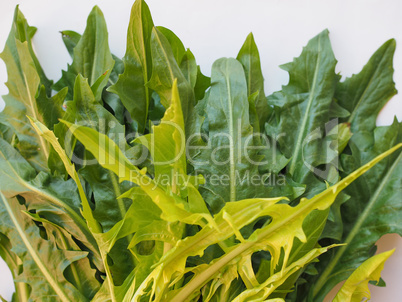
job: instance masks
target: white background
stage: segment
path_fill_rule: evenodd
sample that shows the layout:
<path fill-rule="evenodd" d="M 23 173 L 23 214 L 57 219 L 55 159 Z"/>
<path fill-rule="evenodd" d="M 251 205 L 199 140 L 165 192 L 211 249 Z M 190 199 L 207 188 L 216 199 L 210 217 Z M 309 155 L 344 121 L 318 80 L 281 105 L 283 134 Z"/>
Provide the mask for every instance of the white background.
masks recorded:
<path fill-rule="evenodd" d="M 392 0 L 258 0 L 148 0 L 155 24 L 167 27 L 174 31 L 187 47 L 191 49 L 205 74 L 210 75 L 210 69 L 213 61 L 221 57 L 235 57 L 248 33 L 252 31 L 259 49 L 262 62 L 263 73 L 266 80 L 266 95 L 280 89 L 288 80 L 287 73 L 281 70 L 278 65 L 291 61 L 293 57 L 298 56 L 308 40 L 328 27 L 335 55 L 338 60 L 337 71 L 348 77 L 360 71 L 369 58 L 380 45 L 390 38 L 395 38 L 398 44 L 394 62 L 395 73 L 394 78 L 398 90 L 402 91 L 402 45 L 402 1 Z M 103 11 L 108 25 L 110 46 L 113 53 L 122 57 L 125 51 L 126 32 L 132 0 L 112 1 L 100 0 L 96 1 L 72 0 L 67 1 L 35 0 L 21 0 L 17 2 L 6 0 L 0 0 L 0 49 L 3 48 L 11 25 L 15 4 L 19 4 L 30 25 L 38 27 L 34 40 L 37 55 L 48 77 L 56 81 L 61 75 L 61 71 L 71 61 L 61 39 L 59 31 L 69 29 L 82 33 L 85 27 L 86 19 L 93 5 L 97 4 Z M 397 235 L 387 235 L 379 244 L 381 250 L 388 250 L 397 246 L 397 251 L 386 264 L 383 276 L 387 283 L 387 288 L 373 288 L 372 293 L 372 301 L 396 301 L 402 294 L 402 241 Z M 380 114 L 377 125 L 390 125 L 394 114 L 402 121 L 402 96 L 397 94 Z M 13 290 L 13 286 L 8 269 L 0 259 L 0 294 L 9 299 Z M 0 61 L 0 95 L 7 94 L 7 89 L 3 84 L 6 80 L 6 73 L 4 63 Z M 0 99 L 0 110 L 5 106 Z"/>

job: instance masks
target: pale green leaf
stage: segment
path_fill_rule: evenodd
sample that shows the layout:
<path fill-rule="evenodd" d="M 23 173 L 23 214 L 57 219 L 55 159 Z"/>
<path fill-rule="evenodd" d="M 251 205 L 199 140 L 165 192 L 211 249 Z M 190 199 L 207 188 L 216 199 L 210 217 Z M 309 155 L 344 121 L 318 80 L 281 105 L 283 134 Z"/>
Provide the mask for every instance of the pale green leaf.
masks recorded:
<path fill-rule="evenodd" d="M 151 90 L 145 85 L 151 77 L 152 63 L 150 46 L 151 32 L 154 25 L 152 19 L 148 6 L 143 0 L 137 0 L 132 7 L 127 35 L 127 44 L 126 53 L 123 59 L 124 65 L 124 72 L 119 77 L 117 82 L 112 86 L 108 88 L 109 91 L 118 94 L 123 104 L 127 109 L 131 117 L 135 121 L 138 132 L 143 133 L 145 128 L 148 115 L 148 109 L 151 97 Z"/>
<path fill-rule="evenodd" d="M 177 81 L 173 82 L 171 103 L 159 125 L 152 126 L 151 133 L 140 137 L 134 141 L 142 144 L 150 150 L 153 161 L 155 172 L 155 181 L 164 187 L 170 186 L 173 193 L 178 194 L 184 188 L 187 176 L 185 129 L 183 114 L 177 86 Z"/>
<path fill-rule="evenodd" d="M 384 266 L 386 260 L 393 254 L 394 250 L 393 250 L 373 256 L 361 264 L 350 276 L 342 286 L 335 297 L 333 301 L 336 302 L 360 302 L 365 298 L 369 301 L 371 297 L 370 292 L 368 286 L 369 281 L 379 281 L 381 276 L 381 272 Z"/>

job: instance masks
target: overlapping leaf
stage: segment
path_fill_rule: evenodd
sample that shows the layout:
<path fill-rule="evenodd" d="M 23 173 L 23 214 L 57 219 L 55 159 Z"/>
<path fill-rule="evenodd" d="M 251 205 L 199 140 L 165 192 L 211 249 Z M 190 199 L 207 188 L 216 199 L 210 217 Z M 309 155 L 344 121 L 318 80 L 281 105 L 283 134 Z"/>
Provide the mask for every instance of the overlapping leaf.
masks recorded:
<path fill-rule="evenodd" d="M 375 242 L 385 233 L 397 233 L 402 235 L 402 228 L 399 214 L 402 209 L 399 200 L 402 188 L 400 178 L 402 165 L 401 154 L 388 158 L 375 167 L 366 175 L 353 184 L 346 193 L 351 196 L 349 201 L 342 206 L 342 216 L 344 227 L 342 239 L 347 245 L 341 248 L 328 259 L 320 265 L 320 275 L 314 289 L 315 297 L 323 297 L 334 285 L 347 278 L 356 267 L 373 255 Z M 384 150 L 400 142 L 399 124 L 395 122 L 392 126 L 376 128 L 375 133 L 375 143 L 370 150 L 363 151 L 355 147 L 352 154 L 344 157 L 345 161 L 344 166 L 347 171 L 366 162 Z"/>
<path fill-rule="evenodd" d="M 204 199 L 216 214 L 225 202 L 249 198 L 267 196 L 268 188 L 264 186 L 264 179 L 259 175 L 258 167 L 263 157 L 257 154 L 258 146 L 254 145 L 253 136 L 253 129 L 250 124 L 248 111 L 249 107 L 246 80 L 242 65 L 234 59 L 220 59 L 213 64 L 212 71 L 212 86 L 206 102 L 205 113 L 208 117 L 209 125 L 208 142 L 203 146 L 199 147 L 199 151 L 190 161 L 197 172 L 203 174 L 206 179 L 206 184 L 201 188 Z"/>
<path fill-rule="evenodd" d="M 189 83 L 183 74 L 175 58 L 171 47 L 167 38 L 155 28 L 152 30 L 150 46 L 151 44 L 152 64 L 152 75 L 147 85 L 150 88 L 157 92 L 160 97 L 161 104 L 166 108 L 170 107 L 171 101 L 173 84 L 176 79 L 186 128 L 186 135 L 192 134 L 194 114 L 195 98 L 193 86 Z"/>
<path fill-rule="evenodd" d="M 6 104 L 5 108 L 1 114 L 1 119 L 10 127 L 17 137 L 16 145 L 19 149 L 22 155 L 38 170 L 47 170 L 46 160 L 49 153 L 49 147 L 44 140 L 36 135 L 28 121 L 26 115 L 33 116 L 40 120 L 51 118 L 52 110 L 45 112 L 41 103 L 35 101 L 40 85 L 44 85 L 41 90 L 45 100 L 49 95 L 51 82 L 46 78 L 32 49 L 31 39 L 37 29 L 29 26 L 25 18 L 17 6 L 11 30 L 4 49 L 0 56 L 4 61 L 7 67 L 8 81 L 6 84 L 9 90 L 9 94 L 3 97 Z"/>
<path fill-rule="evenodd" d="M 400 179 L 401 155 L 395 155 L 382 162 L 344 191 L 350 198 L 342 207 L 340 212 L 343 225 L 343 233 L 340 241 L 348 244 L 328 258 L 324 258 L 318 266 L 320 275 L 314 287 L 314 297 L 322 297 L 336 284 L 348 278 L 352 271 L 373 255 L 375 242 L 383 235 L 387 233 L 395 233 L 402 234 L 399 214 L 402 209 L 398 200 L 402 188 Z M 357 167 L 366 163 L 385 150 L 401 142 L 401 125 L 395 120 L 391 126 L 374 128 L 373 121 L 384 104 L 395 92 L 394 84 L 392 80 L 392 56 L 394 49 L 394 44 L 392 39 L 383 45 L 372 57 L 362 71 L 339 85 L 338 101 L 348 109 L 357 118 L 351 120 L 351 128 L 354 132 L 348 147 L 352 154 L 342 154 L 341 163 L 345 175 Z M 356 85 L 364 89 L 365 93 L 359 95 L 359 102 L 356 96 L 357 90 Z M 359 121 L 359 116 L 365 112 L 365 122 Z M 377 87 L 381 87 L 381 95 L 377 94 Z"/>
<path fill-rule="evenodd" d="M 302 301 L 321 300 L 335 284 L 348 278 L 337 299 L 362 298 L 353 281 L 363 282 L 357 287 L 366 291 L 367 278 L 376 277 L 384 259 L 372 258 L 375 241 L 387 232 L 402 233 L 399 217 L 402 209 L 397 201 L 401 191 L 401 125 L 396 119 L 391 126 L 374 128 L 376 115 L 389 98 L 395 94 L 392 63 L 395 42 L 391 39 L 379 49 L 360 73 L 340 83 L 334 69 L 336 64 L 326 30 L 313 38 L 294 61 L 283 66 L 290 74 L 289 84 L 266 100 L 259 54 L 252 35 L 248 36 L 236 59 L 220 59 L 213 64 L 212 79 L 203 76 L 193 54 L 173 32 L 163 27 L 155 28 L 148 8 L 143 0 L 137 0 L 131 11 L 124 61 L 110 54 L 105 19 L 97 6 L 90 12 L 84 34 L 63 30 L 63 40 L 74 61 L 54 88 L 60 92 L 52 95 L 52 82 L 47 79 L 33 51 L 31 39 L 36 29 L 29 26 L 17 7 L 12 29 L 2 56 L 7 65 L 9 94 L 0 121 L 0 219 L 0 254 L 11 268 L 16 284 L 14 300 L 119 301 Z"/>
<path fill-rule="evenodd" d="M 399 148 L 398 146 L 378 157 L 373 161 L 347 177 L 335 186 L 330 188 L 308 201 L 304 200 L 297 206 L 293 208 L 285 204 L 275 204 L 276 200 L 261 200 L 266 206 L 266 210 L 256 206 L 256 200 L 251 199 L 240 202 L 227 203 L 215 220 L 216 228 L 206 227 L 194 236 L 184 239 L 182 245 L 179 241 L 160 261 L 160 265 L 154 269 L 138 288 L 134 296 L 137 300 L 143 295 L 153 295 L 156 291 L 163 293 L 166 289 L 167 284 L 160 276 L 172 276 L 178 273 L 185 274 L 185 262 L 188 257 L 202 254 L 205 248 L 215 243 L 221 242 L 235 233 L 241 243 L 234 246 L 221 258 L 226 260 L 217 261 L 216 268 L 212 265 L 205 268 L 206 273 L 199 272 L 194 279 L 183 288 L 176 297 L 180 301 L 192 294 L 214 276 L 216 272 L 234 258 L 246 253 L 251 257 L 252 253 L 268 245 L 266 240 L 270 241 L 269 249 L 273 257 L 271 264 L 271 271 L 278 265 L 282 245 L 285 249 L 285 264 L 292 248 L 291 242 L 296 235 L 302 241 L 307 240 L 302 230 L 302 222 L 312 209 L 324 209 L 329 207 L 335 199 L 336 195 L 352 181 L 366 171 L 382 158 Z M 105 150 L 109 150 L 108 156 L 113 155 L 112 165 L 110 161 L 104 165 L 122 176 L 128 165 L 127 161 L 112 141 L 88 128 L 80 127 L 74 127 L 74 134 L 78 137 L 95 153 L 104 144 Z M 256 218 L 265 215 L 272 217 L 272 222 L 266 227 L 256 231 L 248 241 L 243 241 L 241 235 L 235 231 L 251 222 Z M 152 181 L 142 182 L 139 175 L 136 181 L 145 191 L 160 207 L 163 212 L 172 212 L 176 206 L 167 208 L 158 204 L 157 199 L 162 197 L 167 201 L 165 194 L 156 185 L 151 190 Z M 244 203 L 249 203 L 251 206 L 250 210 L 255 211 L 256 217 L 252 215 L 247 211 Z M 293 227 L 282 228 L 287 223 L 297 224 Z M 222 238 L 217 235 L 215 229 L 221 230 Z M 147 290 L 149 285 L 153 284 L 150 294 Z M 159 191 L 156 199 L 155 191 Z M 237 222 L 237 215 L 241 221 Z M 296 233 L 287 233 L 292 230 Z M 94 142 L 99 146 L 93 146 Z"/>
<path fill-rule="evenodd" d="M 147 5 L 143 0 L 135 2 L 132 8 L 127 35 L 127 46 L 126 53 L 123 59 L 124 65 L 124 72 L 119 77 L 117 82 L 108 90 L 118 94 L 123 104 L 127 109 L 132 118 L 135 122 L 139 132 L 143 134 L 148 116 L 148 109 L 151 97 L 151 90 L 145 85 L 151 77 L 152 64 L 150 44 L 151 32 L 154 25 Z"/>
<path fill-rule="evenodd" d="M 336 90 L 335 97 L 340 105 L 351 113 L 350 115 L 342 120 L 351 123 L 351 129 L 353 133 L 366 131 L 369 132 L 374 130 L 377 115 L 390 98 L 396 94 L 395 84 L 393 81 L 393 57 L 396 45 L 395 40 L 391 39 L 382 45 L 373 55 L 360 73 L 353 76 L 338 84 Z M 357 136 L 352 138 L 355 140 Z"/>
<path fill-rule="evenodd" d="M 87 21 L 87 26 L 82 36 L 73 50 L 73 61 L 71 65 L 69 65 L 67 71 L 62 71 L 62 78 L 53 86 L 58 91 L 68 86 L 67 100 L 72 100 L 73 96 L 74 86 L 76 76 L 79 74 L 88 79 L 91 86 L 95 84 L 98 79 L 107 71 L 111 71 L 114 65 L 114 61 L 110 52 L 108 42 L 108 36 L 107 29 L 103 14 L 99 8 L 95 6 L 89 15 Z M 107 82 L 108 78 L 103 79 Z"/>
<path fill-rule="evenodd" d="M 138 138 L 137 141 L 143 144 L 151 153 L 154 165 L 155 173 L 155 180 L 165 187 L 169 186 L 173 192 L 177 194 L 184 188 L 187 176 L 185 129 L 183 114 L 176 80 L 173 84 L 171 103 L 159 125 L 152 127 L 152 133 Z"/>
<path fill-rule="evenodd" d="M 86 223 L 80 212 L 80 203 L 76 186 L 71 180 L 66 181 L 52 177 L 44 172 L 36 175 L 35 170 L 19 153 L 6 142 L 0 139 L 0 188 L 3 195 L 7 198 L 14 198 L 18 195 L 24 197 L 29 210 L 32 209 L 57 225 L 65 229 L 76 238 L 82 242 L 93 254 L 95 258 L 94 261 L 99 265 L 98 259 L 97 245 L 93 237 L 89 231 Z"/>
<path fill-rule="evenodd" d="M 192 280 L 180 290 L 173 299 L 177 301 L 184 301 L 190 297 L 202 286 L 227 265 L 233 261 L 242 261 L 256 251 L 263 249 L 268 249 L 272 255 L 271 264 L 271 272 L 273 272 L 279 262 L 282 249 L 284 250 L 283 269 L 289 264 L 288 259 L 292 246 L 295 236 L 305 243 L 306 239 L 302 229 L 303 219 L 314 209 L 325 210 L 333 203 L 337 195 L 354 180 L 364 173 L 386 156 L 399 149 L 402 144 L 379 156 L 368 164 L 360 168 L 333 186 L 309 200 L 303 199 L 299 205 L 293 208 L 285 204 L 276 203 L 276 199 L 266 200 L 260 200 L 262 207 L 256 207 L 255 200 L 249 200 L 227 203 L 215 219 L 218 229 L 222 230 L 222 238 L 214 238 L 217 236 L 206 236 L 205 232 L 209 231 L 207 227 L 194 236 L 183 239 L 183 244 L 179 244 L 161 259 L 160 263 L 148 278 L 148 282 L 143 285 L 140 292 L 135 295 L 138 299 L 144 292 L 149 282 L 153 280 L 153 290 L 167 287 L 160 280 L 159 274 L 174 276 L 177 272 L 185 273 L 179 262 L 189 254 L 202 252 L 202 244 L 209 245 L 215 242 L 210 240 L 222 240 L 230 235 L 230 228 L 232 228 L 240 243 L 232 247 L 221 257 L 209 265 L 198 271 Z M 272 219 L 271 223 L 264 227 L 255 231 L 249 240 L 245 240 L 236 233 L 236 229 L 240 229 L 243 224 L 245 225 L 255 218 L 252 213 L 245 214 L 247 210 L 246 204 L 250 205 L 249 209 L 258 216 L 269 215 Z M 242 208 L 242 213 L 238 210 Z"/>
<path fill-rule="evenodd" d="M 89 301 L 82 293 L 64 278 L 63 272 L 74 262 L 86 257 L 87 253 L 82 251 L 64 250 L 59 250 L 51 243 L 41 238 L 38 228 L 31 220 L 24 217 L 22 212 L 23 208 L 16 199 L 7 199 L 4 195 L 0 193 L 0 214 L 2 218 L 2 223 L 0 226 L 0 231 L 11 239 L 13 250 L 23 262 L 23 272 L 17 277 L 16 281 L 27 283 L 31 286 L 32 290 L 29 296 L 30 300 L 35 301 L 42 301 L 51 299 L 55 297 L 60 301 L 68 302 L 74 299 L 81 301 Z"/>
<path fill-rule="evenodd" d="M 264 79 L 262 73 L 259 53 L 252 34 L 251 32 L 247 37 L 237 57 L 237 59 L 242 65 L 244 69 L 247 83 L 249 105 L 250 123 L 252 125 L 255 136 L 254 140 L 258 143 L 265 147 L 260 149 L 260 153 L 264 155 L 266 164 L 260 166 L 258 170 L 266 172 L 277 174 L 287 165 L 289 161 L 278 149 L 276 145 L 276 138 L 268 139 L 265 134 L 265 124 L 270 122 L 272 115 L 272 107 L 268 105 L 268 102 L 264 92 Z M 284 195 L 279 193 L 277 196 L 292 196 L 287 194 Z"/>
<path fill-rule="evenodd" d="M 371 295 L 368 286 L 369 281 L 375 281 L 379 282 L 380 278 L 380 274 L 383 268 L 385 261 L 392 255 L 394 251 L 393 250 L 374 256 L 367 260 L 353 272 L 351 276 L 347 280 L 341 288 L 337 294 L 333 301 L 337 302 L 361 301 L 365 298 L 370 299 Z"/>
<path fill-rule="evenodd" d="M 339 78 L 335 73 L 336 62 L 329 39 L 327 29 L 312 39 L 303 50 L 301 55 L 292 62 L 281 66 L 283 69 L 289 72 L 289 82 L 280 92 L 276 93 L 269 98 L 271 104 L 275 106 L 278 122 L 268 127 L 268 134 L 277 139 L 281 150 L 287 158 L 291 158 L 286 171 L 291 175 L 293 180 L 300 183 L 311 183 L 314 170 L 318 165 L 327 163 L 321 161 L 322 152 L 332 152 L 328 147 L 324 149 L 321 142 L 325 133 L 326 125 L 329 121 L 330 115 L 330 107 L 335 91 L 335 87 Z M 335 155 L 329 156 L 329 162 Z"/>

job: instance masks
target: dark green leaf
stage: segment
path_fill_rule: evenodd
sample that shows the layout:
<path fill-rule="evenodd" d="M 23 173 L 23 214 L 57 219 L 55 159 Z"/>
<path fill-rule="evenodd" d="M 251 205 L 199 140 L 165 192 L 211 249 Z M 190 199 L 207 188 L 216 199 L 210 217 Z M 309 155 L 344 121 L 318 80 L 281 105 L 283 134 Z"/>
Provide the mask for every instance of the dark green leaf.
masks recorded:
<path fill-rule="evenodd" d="M 374 245 L 381 236 L 388 233 L 397 233 L 402 235 L 402 226 L 400 218 L 402 210 L 400 199 L 402 192 L 402 184 L 400 176 L 402 172 L 402 152 L 397 153 L 381 162 L 360 179 L 353 183 L 345 192 L 351 197 L 341 208 L 342 217 L 344 228 L 341 242 L 347 244 L 335 250 L 321 261 L 318 267 L 320 274 L 312 289 L 315 299 L 322 299 L 330 289 L 341 281 L 347 279 L 354 270 L 367 259 L 372 256 L 375 250 Z M 385 150 L 401 142 L 400 125 L 395 121 L 391 126 L 375 128 L 373 145 L 365 149 L 351 143 L 352 155 L 343 155 L 343 166 L 346 173 L 364 164 Z"/>
<path fill-rule="evenodd" d="M 62 39 L 72 59 L 74 55 L 74 51 L 73 51 L 76 46 L 81 38 L 81 36 L 79 33 L 69 30 L 59 32 L 62 34 Z"/>
<path fill-rule="evenodd" d="M 360 73 L 353 76 L 338 84 L 336 88 L 335 98 L 338 100 L 339 105 L 349 111 L 350 115 L 342 120 L 346 121 L 350 123 L 352 132 L 373 131 L 375 127 L 375 123 L 377 115 L 390 98 L 397 93 L 393 79 L 393 57 L 395 50 L 396 44 L 395 40 L 391 39 L 382 45 L 373 55 Z"/>
<path fill-rule="evenodd" d="M 211 83 L 211 81 L 210 77 L 208 77 L 202 74 L 200 67 L 201 66 L 197 66 L 197 80 L 194 89 L 195 96 L 197 101 L 198 101 L 204 98 L 206 90 L 210 87 Z"/>
<path fill-rule="evenodd" d="M 103 232 L 110 230 L 117 222 L 123 219 L 131 203 L 130 199 L 118 198 L 133 185 L 127 182 L 120 183 L 117 176 L 110 171 L 103 168 L 99 165 L 92 155 L 87 152 L 84 158 L 76 158 L 76 160 L 81 160 L 82 167 L 79 172 L 83 177 L 91 188 L 95 201 L 95 208 L 93 212 L 94 218 L 101 224 Z M 75 106 L 76 120 L 79 124 L 86 125 L 109 136 L 112 139 L 120 146 L 126 146 L 124 132 L 124 128 L 116 119 L 113 115 L 104 108 L 101 103 L 97 101 L 86 79 L 84 79 L 79 75 L 77 78 L 74 89 L 74 102 L 68 105 Z M 115 265 L 110 267 L 115 278 L 116 285 L 120 285 L 131 271 L 133 268 L 133 258 L 129 251 L 125 249 L 123 244 L 119 252 L 111 256 Z M 121 273 L 120 278 L 115 275 Z"/>
<path fill-rule="evenodd" d="M 327 29 L 308 42 L 301 55 L 292 62 L 281 66 L 284 70 L 288 71 L 290 79 L 288 85 L 284 86 L 281 94 L 276 94 L 276 102 L 280 101 L 278 118 L 279 122 L 275 129 L 275 134 L 279 143 L 280 149 L 286 157 L 291 159 L 287 168 L 289 173 L 296 182 L 307 183 L 313 168 L 318 165 L 318 157 L 322 152 L 321 140 L 326 124 L 329 120 L 330 105 L 335 91 L 335 86 L 339 78 L 335 73 L 335 67 L 336 61 L 333 54 Z"/>
<path fill-rule="evenodd" d="M 207 100 L 205 111 L 209 121 L 209 140 L 206 146 L 202 146 L 197 155 L 192 158 L 191 162 L 197 172 L 203 174 L 206 179 L 206 184 L 201 187 L 204 198 L 215 213 L 223 206 L 224 202 L 256 197 L 266 196 L 268 191 L 264 184 L 264 179 L 258 174 L 258 166 L 262 160 L 261 156 L 257 155 L 256 151 L 258 147 L 253 144 L 253 129 L 250 124 L 249 117 L 249 106 L 246 80 L 242 65 L 234 59 L 220 59 L 213 64 L 212 71 L 212 86 Z M 250 181 L 255 178 L 255 183 Z"/>

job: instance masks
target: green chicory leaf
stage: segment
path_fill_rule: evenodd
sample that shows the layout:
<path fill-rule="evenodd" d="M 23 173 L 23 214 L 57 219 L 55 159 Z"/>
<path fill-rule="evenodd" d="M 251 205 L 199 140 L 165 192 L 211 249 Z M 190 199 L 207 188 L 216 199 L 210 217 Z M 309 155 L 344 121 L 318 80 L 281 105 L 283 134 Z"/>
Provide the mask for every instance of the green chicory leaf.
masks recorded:
<path fill-rule="evenodd" d="M 236 58 L 220 58 L 213 64 L 210 78 L 203 75 L 194 55 L 171 30 L 154 24 L 149 8 L 143 0 L 136 0 L 131 11 L 125 57 L 111 55 L 105 18 L 97 6 L 90 12 L 84 34 L 62 30 L 62 39 L 73 61 L 56 84 L 47 79 L 35 54 L 32 39 L 37 28 L 30 27 L 17 6 L 9 38 L 1 55 L 7 67 L 9 95 L 4 96 L 6 106 L 0 117 L 0 255 L 9 267 L 15 282 L 13 301 L 93 301 L 97 302 L 190 301 L 194 302 L 293 301 L 321 301 L 335 285 L 346 279 L 335 301 L 356 301 L 369 296 L 367 285 L 370 280 L 380 280 L 380 272 L 391 251 L 374 257 L 376 241 L 386 233 L 401 233 L 402 123 L 396 120 L 389 126 L 375 127 L 378 112 L 396 92 L 392 78 L 395 41 L 391 39 L 378 49 L 361 72 L 343 81 L 335 71 L 336 60 L 332 50 L 328 30 L 324 30 L 308 42 L 299 57 L 281 67 L 289 73 L 289 83 L 269 97 L 265 96 L 260 54 L 252 34 L 248 35 Z"/>

